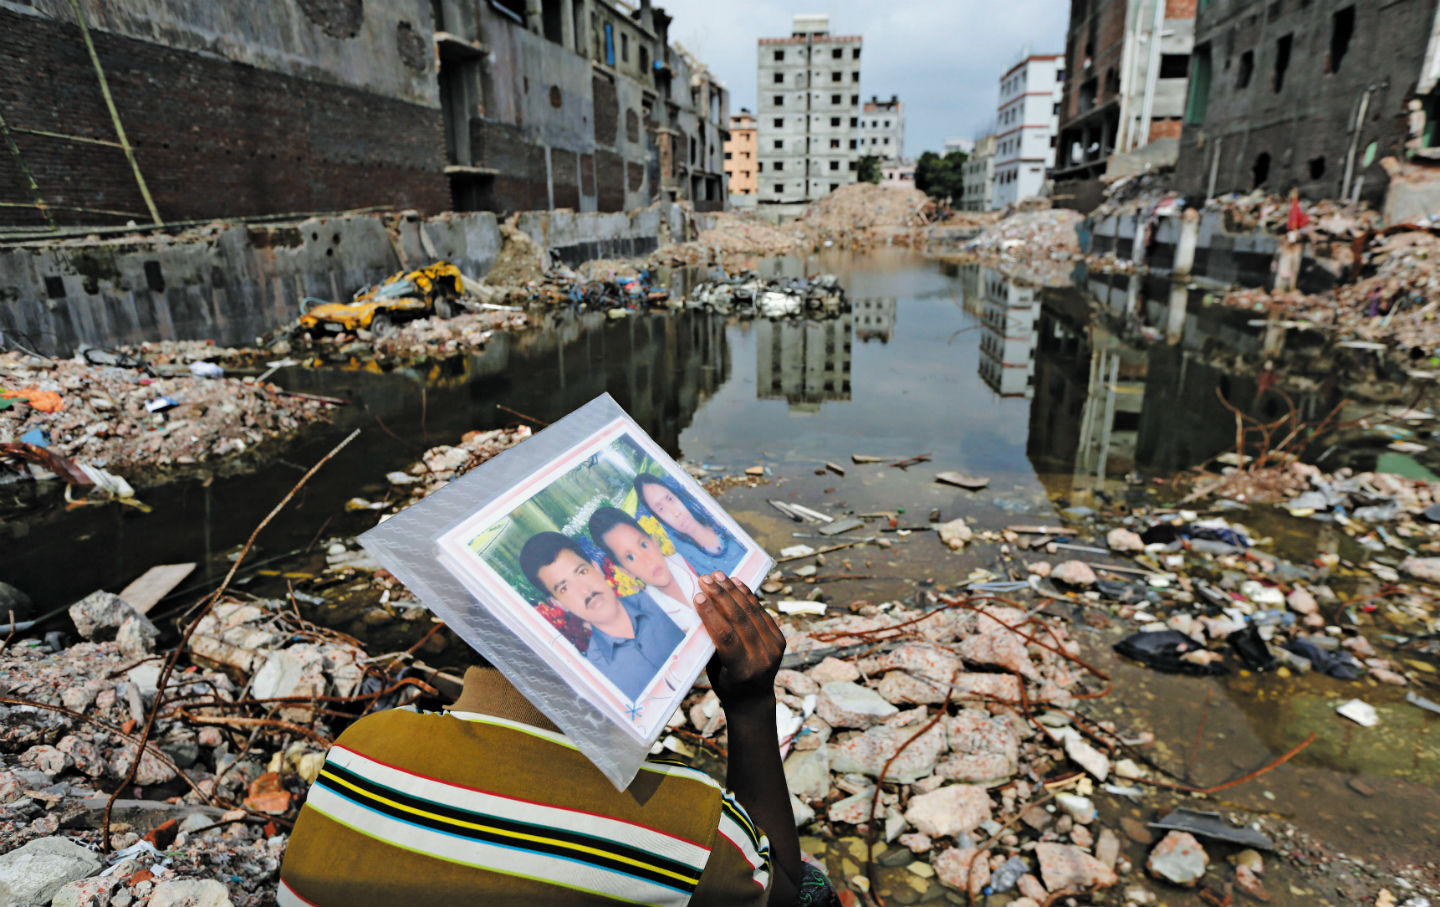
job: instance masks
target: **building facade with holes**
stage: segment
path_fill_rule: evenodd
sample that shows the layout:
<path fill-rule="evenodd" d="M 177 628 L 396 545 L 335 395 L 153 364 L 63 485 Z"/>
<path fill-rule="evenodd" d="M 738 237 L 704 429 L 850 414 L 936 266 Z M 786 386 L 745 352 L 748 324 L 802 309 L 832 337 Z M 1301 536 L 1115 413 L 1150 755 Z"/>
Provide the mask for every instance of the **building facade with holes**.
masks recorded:
<path fill-rule="evenodd" d="M 1296 189 L 1307 198 L 1360 198 L 1379 203 L 1389 182 L 1380 162 L 1389 155 L 1402 156 L 1417 114 L 1422 134 L 1427 111 L 1434 117 L 1433 80 L 1436 53 L 1428 50 L 1436 40 L 1440 11 L 1435 0 L 1391 0 L 1383 3 L 1360 0 L 1200 0 L 1195 25 L 1195 40 L 1176 176 L 1178 186 L 1195 199 L 1260 188 L 1276 194 Z"/>
<path fill-rule="evenodd" d="M 997 109 L 996 148 L 993 170 L 993 205 L 998 208 L 1039 195 L 1054 164 L 1058 111 L 1065 72 L 1062 56 L 1054 55 L 1029 55 L 1005 72 L 999 82 L 999 101 Z"/>
<path fill-rule="evenodd" d="M 880 158 L 883 163 L 891 164 L 904 160 L 904 141 L 905 131 L 903 106 L 896 95 L 892 95 L 887 101 L 873 97 L 862 105 L 860 124 L 860 155 L 872 155 Z"/>
<path fill-rule="evenodd" d="M 9 141 L 0 150 L 0 225 L 164 223 L 382 207 L 433 213 L 449 209 L 511 211 L 569 207 L 583 211 L 620 211 L 667 199 L 690 199 L 702 210 L 724 207 L 723 151 L 729 96 L 702 64 L 668 39 L 669 17 L 661 10 L 600 0 L 273 0 L 260 4 L 201 3 L 194 0 L 81 0 L 82 25 L 68 0 L 0 0 L 0 109 Z M 113 114 L 100 87 L 102 76 L 113 103 Z"/>
<path fill-rule="evenodd" d="M 1161 163 L 1174 163 L 1174 147 L 1181 133 L 1197 0 L 1072 0 L 1066 47 L 1066 77 L 1055 171 L 1056 182 L 1104 177 L 1112 155 L 1133 153 L 1155 142 L 1165 142 Z"/>
<path fill-rule="evenodd" d="M 803 203 L 822 197 L 838 187 L 856 182 L 859 156 L 860 85 L 862 37 L 831 34 L 827 15 L 796 15 L 790 37 L 758 39 L 757 112 L 759 202 L 763 205 Z"/>

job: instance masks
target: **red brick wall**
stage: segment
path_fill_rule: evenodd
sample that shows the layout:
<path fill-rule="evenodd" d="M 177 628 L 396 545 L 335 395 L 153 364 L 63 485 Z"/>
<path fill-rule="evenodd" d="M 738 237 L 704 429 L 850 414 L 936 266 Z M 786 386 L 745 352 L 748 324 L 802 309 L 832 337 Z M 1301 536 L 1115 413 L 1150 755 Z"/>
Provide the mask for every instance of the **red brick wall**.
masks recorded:
<path fill-rule="evenodd" d="M 1193 19 L 1196 14 L 1197 4 L 1196 0 L 1166 0 L 1166 18 L 1173 19 Z"/>
<path fill-rule="evenodd" d="M 1165 138 L 1171 138 L 1178 139 L 1181 135 L 1183 123 L 1182 118 L 1177 117 L 1168 119 L 1152 119 L 1149 134 L 1149 141 Z"/>
<path fill-rule="evenodd" d="M 428 214 L 450 208 L 448 183 L 443 173 L 443 123 L 441 111 L 349 88 L 319 83 L 92 30 L 92 35 L 123 123 L 161 217 L 168 221 L 377 206 L 414 207 Z M 0 107 L 9 126 L 113 141 L 116 136 L 77 26 L 0 10 Z M 17 133 L 13 137 L 47 205 L 118 210 L 150 219 L 122 150 Z M 0 153 L 0 202 L 32 202 L 10 153 Z M 34 209 L 0 207 L 0 223 L 42 224 Z M 115 223 L 126 219 L 55 211 L 61 223 Z"/>

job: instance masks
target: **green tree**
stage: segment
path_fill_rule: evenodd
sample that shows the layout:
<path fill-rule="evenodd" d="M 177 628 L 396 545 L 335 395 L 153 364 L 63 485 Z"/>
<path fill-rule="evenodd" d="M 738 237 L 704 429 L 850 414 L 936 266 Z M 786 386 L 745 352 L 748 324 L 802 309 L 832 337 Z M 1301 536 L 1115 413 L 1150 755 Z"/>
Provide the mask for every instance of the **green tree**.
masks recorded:
<path fill-rule="evenodd" d="M 875 155 L 862 155 L 858 162 L 858 181 L 878 184 L 882 182 L 883 176 L 880 157 Z"/>
<path fill-rule="evenodd" d="M 942 200 L 952 200 L 962 194 L 964 186 L 963 166 L 969 157 L 964 151 L 953 151 L 943 155 L 930 151 L 923 153 L 917 161 L 915 179 L 917 188 L 934 198 Z"/>

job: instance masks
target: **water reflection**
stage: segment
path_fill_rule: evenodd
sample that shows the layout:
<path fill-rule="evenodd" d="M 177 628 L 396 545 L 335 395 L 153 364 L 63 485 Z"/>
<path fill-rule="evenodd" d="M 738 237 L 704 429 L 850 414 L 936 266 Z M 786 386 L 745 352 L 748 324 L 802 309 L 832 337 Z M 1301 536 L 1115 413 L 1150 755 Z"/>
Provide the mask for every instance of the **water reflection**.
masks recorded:
<path fill-rule="evenodd" d="M 982 292 L 979 316 L 981 325 L 979 374 L 988 387 L 1003 397 L 1033 397 L 1037 330 L 1041 306 L 1039 289 L 1009 278 L 991 268 L 979 268 L 978 285 Z"/>
<path fill-rule="evenodd" d="M 846 313 L 833 319 L 819 320 L 804 319 L 775 321 L 759 320 L 755 323 L 756 339 L 756 398 L 761 399 L 785 399 L 793 412 L 817 412 L 821 404 L 830 401 L 848 401 L 851 397 L 852 361 L 852 314 Z"/>
<path fill-rule="evenodd" d="M 871 340 L 877 340 L 886 345 L 892 338 L 897 318 L 897 298 L 893 296 L 887 297 L 869 297 L 852 300 L 855 338 L 867 343 Z"/>

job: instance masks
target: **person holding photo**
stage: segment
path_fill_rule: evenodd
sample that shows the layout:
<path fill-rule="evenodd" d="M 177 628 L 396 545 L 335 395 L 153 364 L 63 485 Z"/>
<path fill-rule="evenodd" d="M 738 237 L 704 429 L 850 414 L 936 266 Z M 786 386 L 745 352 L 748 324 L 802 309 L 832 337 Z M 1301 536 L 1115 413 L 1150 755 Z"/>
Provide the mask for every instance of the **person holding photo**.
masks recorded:
<path fill-rule="evenodd" d="M 698 575 L 719 572 L 728 575 L 737 567 L 745 554 L 744 547 L 671 479 L 640 473 L 633 482 L 640 506 L 652 513 L 666 528 L 677 550 Z"/>
<path fill-rule="evenodd" d="M 277 897 L 279 907 L 324 907 L 360 904 L 687 904 L 691 907 L 838 907 L 839 899 L 821 869 L 803 860 L 779 750 L 774 682 L 786 647 L 784 635 L 750 589 L 732 578 L 705 574 L 693 603 L 717 649 L 706 672 L 728 720 L 729 752 L 724 788 L 703 772 L 666 762 L 645 762 L 629 788 L 619 792 L 574 745 L 496 669 L 482 662 L 467 669 L 458 699 L 442 714 L 393 709 L 372 713 L 353 724 L 336 741 L 298 816 L 281 868 Z M 575 549 L 566 547 L 558 559 L 568 563 Z"/>
<path fill-rule="evenodd" d="M 588 525 L 590 537 L 600 549 L 608 555 L 617 567 L 646 586 L 641 594 L 647 594 L 685 633 L 702 623 L 692 602 L 699 591 L 699 579 L 679 553 L 668 555 L 663 554 L 660 540 L 651 535 L 641 524 L 623 510 L 613 507 L 601 507 L 591 517 Z"/>
<path fill-rule="evenodd" d="M 600 566 L 591 560 L 577 541 L 557 532 L 541 532 L 530 538 L 520 550 L 519 567 L 537 591 L 586 623 L 591 633 L 584 657 L 631 700 L 636 701 L 665 666 L 686 635 L 650 598 L 639 594 L 622 598 L 609 583 Z"/>

